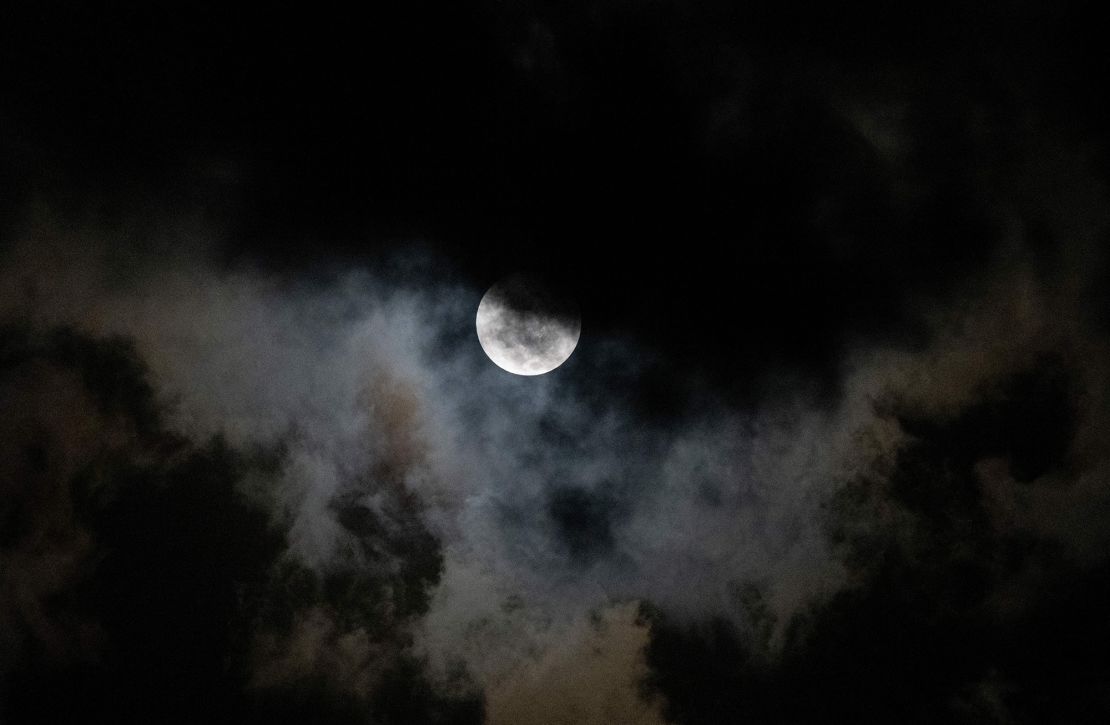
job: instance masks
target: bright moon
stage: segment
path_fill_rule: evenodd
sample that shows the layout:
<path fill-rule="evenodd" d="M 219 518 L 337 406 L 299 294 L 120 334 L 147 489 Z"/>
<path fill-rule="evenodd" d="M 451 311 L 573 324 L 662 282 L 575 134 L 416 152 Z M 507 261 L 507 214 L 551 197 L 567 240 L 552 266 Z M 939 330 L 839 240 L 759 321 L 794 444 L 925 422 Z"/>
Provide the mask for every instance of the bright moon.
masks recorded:
<path fill-rule="evenodd" d="M 559 296 L 536 280 L 518 274 L 497 282 L 485 293 L 478 307 L 476 322 L 477 336 L 484 351 L 493 362 L 506 371 L 519 375 L 533 376 L 550 372 L 567 360 L 576 347 L 581 331 L 581 319 L 577 306 L 572 300 Z"/>

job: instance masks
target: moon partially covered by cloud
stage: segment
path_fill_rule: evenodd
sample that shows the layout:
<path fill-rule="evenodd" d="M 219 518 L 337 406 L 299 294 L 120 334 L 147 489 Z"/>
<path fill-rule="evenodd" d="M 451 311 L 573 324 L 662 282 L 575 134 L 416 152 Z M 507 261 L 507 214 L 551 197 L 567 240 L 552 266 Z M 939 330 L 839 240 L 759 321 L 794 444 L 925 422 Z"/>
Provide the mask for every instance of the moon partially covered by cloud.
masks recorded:
<path fill-rule="evenodd" d="M 547 373 L 562 365 L 574 351 L 581 333 L 581 318 L 575 301 L 559 294 L 540 281 L 523 275 L 513 275 L 493 285 L 482 298 L 477 311 L 476 324 L 478 338 L 483 349 L 492 361 L 504 370 L 518 375 L 531 376 Z"/>

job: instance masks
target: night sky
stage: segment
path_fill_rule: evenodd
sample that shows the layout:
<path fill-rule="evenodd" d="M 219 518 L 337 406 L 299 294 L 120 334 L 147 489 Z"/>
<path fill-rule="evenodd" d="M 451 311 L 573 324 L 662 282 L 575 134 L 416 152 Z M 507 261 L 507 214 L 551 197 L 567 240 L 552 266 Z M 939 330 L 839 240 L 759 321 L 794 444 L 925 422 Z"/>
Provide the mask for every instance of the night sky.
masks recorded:
<path fill-rule="evenodd" d="M 1078 2 L 878 3 L 461 0 L 237 8 L 232 2 L 0 2 L 0 723 L 261 723 L 405 725 L 1066 724 L 1110 722 L 1110 64 L 1099 4 Z M 582 338 L 564 365 L 532 378 L 496 367 L 479 346 L 474 317 L 485 291 L 511 274 L 538 281 L 577 301 Z"/>

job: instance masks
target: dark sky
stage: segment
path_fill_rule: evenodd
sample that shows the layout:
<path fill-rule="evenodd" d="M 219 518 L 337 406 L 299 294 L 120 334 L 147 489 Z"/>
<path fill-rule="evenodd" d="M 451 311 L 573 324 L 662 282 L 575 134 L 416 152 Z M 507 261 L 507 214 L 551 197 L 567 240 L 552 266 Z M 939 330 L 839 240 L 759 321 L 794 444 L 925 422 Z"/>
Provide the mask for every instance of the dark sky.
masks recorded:
<path fill-rule="evenodd" d="M 1110 535 L 1110 281 L 1105 249 L 1110 233 L 1110 62 L 1096 2 L 888 3 L 533 1 L 322 3 L 254 9 L 229 3 L 38 2 L 0 7 L 0 523 L 0 722 L 570 723 L 1104 723 L 1110 715 Z M 472 327 L 479 298 L 498 279 L 521 270 L 569 292 L 583 310 L 582 341 L 566 365 L 537 379 L 509 376 L 483 356 Z"/>

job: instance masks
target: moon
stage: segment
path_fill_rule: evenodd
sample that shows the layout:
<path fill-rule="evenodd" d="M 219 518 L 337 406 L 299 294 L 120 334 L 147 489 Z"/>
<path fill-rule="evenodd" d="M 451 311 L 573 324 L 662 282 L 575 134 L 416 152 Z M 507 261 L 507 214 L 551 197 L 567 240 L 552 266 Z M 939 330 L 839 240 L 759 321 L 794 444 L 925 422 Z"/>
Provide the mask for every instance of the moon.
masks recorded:
<path fill-rule="evenodd" d="M 506 278 L 491 286 L 481 300 L 477 310 L 476 325 L 478 339 L 485 353 L 499 367 L 515 375 L 534 376 L 550 372 L 565 362 L 576 348 L 581 332 L 581 318 L 577 304 L 571 299 L 558 293 L 534 278 L 518 274 Z"/>

